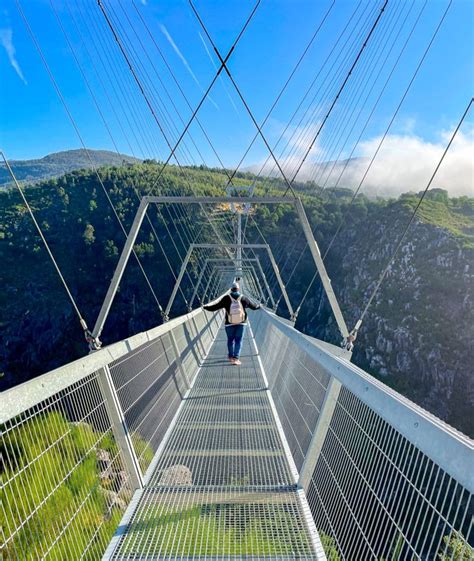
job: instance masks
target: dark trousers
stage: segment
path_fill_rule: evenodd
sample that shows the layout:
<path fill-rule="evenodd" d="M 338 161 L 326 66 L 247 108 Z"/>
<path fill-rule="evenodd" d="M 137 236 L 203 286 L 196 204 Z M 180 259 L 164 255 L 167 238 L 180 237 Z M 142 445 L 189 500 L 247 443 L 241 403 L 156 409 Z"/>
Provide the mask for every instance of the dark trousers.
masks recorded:
<path fill-rule="evenodd" d="M 227 336 L 228 352 L 228 358 L 239 358 L 240 355 L 245 328 L 245 324 L 236 324 L 234 325 L 226 325 L 225 327 Z"/>

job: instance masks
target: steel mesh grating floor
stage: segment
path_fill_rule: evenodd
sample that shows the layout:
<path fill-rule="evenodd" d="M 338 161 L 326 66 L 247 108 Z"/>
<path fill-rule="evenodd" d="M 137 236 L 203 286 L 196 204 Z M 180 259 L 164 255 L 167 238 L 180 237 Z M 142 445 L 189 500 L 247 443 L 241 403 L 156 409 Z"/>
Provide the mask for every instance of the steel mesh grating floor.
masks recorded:
<path fill-rule="evenodd" d="M 188 395 L 145 489 L 113 556 L 115 560 L 158 559 L 185 560 L 197 559 L 300 560 L 316 559 L 311 539 L 297 495 L 294 479 L 282 444 L 257 358 L 248 332 L 244 344 L 241 367 L 230 366 L 226 358 L 225 332 L 222 328 Z"/>

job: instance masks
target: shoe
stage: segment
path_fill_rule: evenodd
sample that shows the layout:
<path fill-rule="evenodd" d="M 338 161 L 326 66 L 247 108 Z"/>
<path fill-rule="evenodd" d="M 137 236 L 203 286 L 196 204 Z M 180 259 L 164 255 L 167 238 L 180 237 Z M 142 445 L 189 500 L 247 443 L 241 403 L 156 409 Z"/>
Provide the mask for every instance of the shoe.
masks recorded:
<path fill-rule="evenodd" d="M 234 364 L 234 360 L 235 361 L 234 357 L 228 357 L 229 362 L 232 364 Z"/>
<path fill-rule="evenodd" d="M 234 358 L 233 363 L 235 365 L 240 365 L 242 364 L 240 360 L 238 358 Z"/>

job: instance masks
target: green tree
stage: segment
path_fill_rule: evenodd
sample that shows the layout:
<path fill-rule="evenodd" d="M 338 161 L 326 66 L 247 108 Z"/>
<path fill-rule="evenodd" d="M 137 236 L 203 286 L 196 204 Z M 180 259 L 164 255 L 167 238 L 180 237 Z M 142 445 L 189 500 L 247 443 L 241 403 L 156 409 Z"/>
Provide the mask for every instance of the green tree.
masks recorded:
<path fill-rule="evenodd" d="M 439 561 L 474 561 L 474 550 L 464 539 L 459 532 L 453 531 L 450 536 L 446 536 L 442 539 L 445 545 L 443 552 L 438 554 Z"/>
<path fill-rule="evenodd" d="M 90 224 L 87 224 L 85 229 L 83 233 L 83 238 L 86 245 L 92 245 L 95 241 L 95 234 L 94 236 L 95 231 L 94 227 Z"/>

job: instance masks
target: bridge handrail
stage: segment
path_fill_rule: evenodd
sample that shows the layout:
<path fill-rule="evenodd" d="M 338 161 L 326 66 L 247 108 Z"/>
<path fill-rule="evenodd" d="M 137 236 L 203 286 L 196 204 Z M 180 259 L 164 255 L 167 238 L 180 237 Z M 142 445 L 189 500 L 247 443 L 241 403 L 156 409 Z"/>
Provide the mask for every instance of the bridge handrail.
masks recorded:
<path fill-rule="evenodd" d="M 199 308 L 189 313 L 182 315 L 158 326 L 107 346 L 99 350 L 7 390 L 1 393 L 0 414 L 0 423 L 4 423 L 20 414 L 24 411 L 93 373 L 119 359 L 144 344 L 160 337 L 202 313 Z"/>
<path fill-rule="evenodd" d="M 191 386 L 218 328 L 222 314 L 208 315 L 198 309 L 155 328 L 128 338 L 2 393 L 0 397 L 0 447 L 2 451 L 2 509 L 0 513 L 0 525 L 5 529 L 2 546 L 8 558 L 44 558 L 49 554 L 67 559 L 100 558 L 135 490 L 139 489 L 156 452 L 186 393 Z"/>
<path fill-rule="evenodd" d="M 272 323 L 276 327 L 290 339 L 294 341 L 311 356 L 336 379 L 381 417 L 467 489 L 474 491 L 474 478 L 473 461 L 474 441 L 372 376 L 346 359 L 336 355 L 328 350 L 328 344 L 301 333 L 290 324 L 266 308 L 265 313 Z"/>

